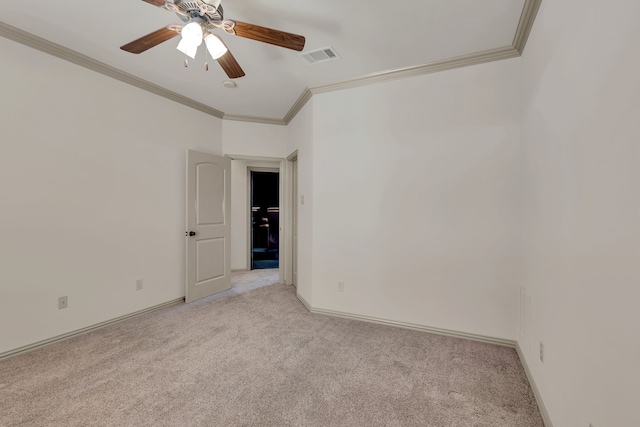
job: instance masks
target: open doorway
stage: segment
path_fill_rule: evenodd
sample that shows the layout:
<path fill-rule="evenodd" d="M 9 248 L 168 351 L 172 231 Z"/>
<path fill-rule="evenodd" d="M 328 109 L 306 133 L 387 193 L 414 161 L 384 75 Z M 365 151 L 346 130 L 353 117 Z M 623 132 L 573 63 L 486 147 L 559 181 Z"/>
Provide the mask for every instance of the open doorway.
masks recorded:
<path fill-rule="evenodd" d="M 278 171 L 260 171 L 250 170 L 250 184 L 251 188 L 250 203 L 251 210 L 250 214 L 251 222 L 250 240 L 251 244 L 251 270 L 258 269 L 275 269 L 279 267 L 280 222 L 279 193 L 280 178 Z"/>

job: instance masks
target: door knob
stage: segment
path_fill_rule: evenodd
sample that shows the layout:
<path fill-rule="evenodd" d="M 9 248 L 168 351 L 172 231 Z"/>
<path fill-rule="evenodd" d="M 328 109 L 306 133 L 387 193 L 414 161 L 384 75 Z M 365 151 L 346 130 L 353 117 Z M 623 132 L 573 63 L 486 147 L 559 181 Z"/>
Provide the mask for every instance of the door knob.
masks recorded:
<path fill-rule="evenodd" d="M 191 236 L 192 237 L 196 235 L 196 232 L 191 231 L 189 232 L 185 232 L 186 237 L 187 236 Z"/>

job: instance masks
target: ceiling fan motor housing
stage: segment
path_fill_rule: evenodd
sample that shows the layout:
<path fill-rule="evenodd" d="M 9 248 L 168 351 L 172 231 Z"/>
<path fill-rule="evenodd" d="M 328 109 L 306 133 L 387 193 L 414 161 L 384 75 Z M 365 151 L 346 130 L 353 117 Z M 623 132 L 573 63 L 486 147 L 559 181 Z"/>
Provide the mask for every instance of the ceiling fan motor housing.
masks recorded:
<path fill-rule="evenodd" d="M 174 0 L 173 3 L 181 13 L 177 15 L 185 21 L 198 17 L 202 18 L 208 22 L 220 23 L 223 19 L 223 7 L 218 2 L 214 1 L 190 0 Z M 202 10 L 208 10 L 203 16 L 201 13 Z"/>

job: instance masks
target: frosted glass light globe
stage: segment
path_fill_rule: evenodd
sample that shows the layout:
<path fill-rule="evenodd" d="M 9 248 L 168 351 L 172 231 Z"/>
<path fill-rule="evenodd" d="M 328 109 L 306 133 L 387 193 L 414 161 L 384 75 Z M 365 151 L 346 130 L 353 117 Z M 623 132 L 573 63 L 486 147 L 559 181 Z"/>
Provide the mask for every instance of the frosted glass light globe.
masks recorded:
<path fill-rule="evenodd" d="M 181 31 L 182 38 L 188 45 L 197 47 L 201 45 L 203 38 L 203 30 L 201 24 L 195 22 L 191 22 L 183 27 Z"/>
<path fill-rule="evenodd" d="M 224 55 L 228 50 L 222 41 L 217 35 L 209 34 L 205 39 L 205 43 L 210 54 L 212 58 L 217 59 Z"/>

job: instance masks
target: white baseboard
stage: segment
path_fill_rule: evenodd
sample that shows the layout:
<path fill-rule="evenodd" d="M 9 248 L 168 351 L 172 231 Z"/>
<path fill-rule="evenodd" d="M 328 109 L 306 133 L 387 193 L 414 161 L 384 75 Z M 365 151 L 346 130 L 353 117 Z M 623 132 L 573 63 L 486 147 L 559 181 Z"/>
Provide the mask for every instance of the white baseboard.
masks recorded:
<path fill-rule="evenodd" d="M 531 387 L 537 404 L 539 408 L 545 427 L 554 427 L 544 404 L 544 402 L 519 345 L 516 341 L 486 336 L 421 325 L 408 323 L 349 313 L 330 310 L 313 308 L 301 295 L 297 294 L 298 298 L 305 307 L 312 313 L 321 314 L 355 320 L 365 321 L 380 324 L 421 331 L 441 335 L 467 339 L 510 347 L 515 349 L 522 364 Z"/>
<path fill-rule="evenodd" d="M 544 423 L 546 427 L 553 427 L 551 420 L 541 395 L 532 374 L 520 345 L 516 342 L 515 348 L 518 354 L 518 355 L 530 384 L 533 392 Z"/>
<path fill-rule="evenodd" d="M 363 321 L 385 325 L 399 327 L 407 329 L 417 330 L 430 333 L 466 339 L 516 348 L 516 342 L 512 340 L 462 332 L 416 324 L 409 323 L 350 313 L 323 309 L 313 308 L 304 298 L 297 294 L 298 298 L 309 311 L 313 313 L 322 314 L 331 316 Z"/>
<path fill-rule="evenodd" d="M 427 326 L 395 321 L 368 316 L 330 310 L 313 308 L 300 294 L 296 293 L 297 297 L 307 310 L 313 313 L 392 326 L 448 336 L 467 339 L 510 347 L 515 349 L 523 366 L 524 370 L 532 389 L 544 423 L 546 427 L 553 427 L 551 420 L 541 395 L 530 370 L 519 343 L 515 341 L 480 335 Z M 183 297 L 154 306 L 87 327 L 2 353 L 0 353 L 0 360 L 14 356 L 97 329 L 144 314 L 184 302 Z"/>
<path fill-rule="evenodd" d="M 1 353 L 0 354 L 0 360 L 1 360 L 34 350 L 84 333 L 97 329 L 144 314 L 154 311 L 180 303 L 184 303 L 184 297 L 180 298 L 163 303 L 122 316 L 70 332 L 31 344 Z"/>
<path fill-rule="evenodd" d="M 298 293 L 296 293 L 297 298 L 298 298 L 305 307 L 311 312 L 313 312 L 313 310 L 310 304 Z"/>

